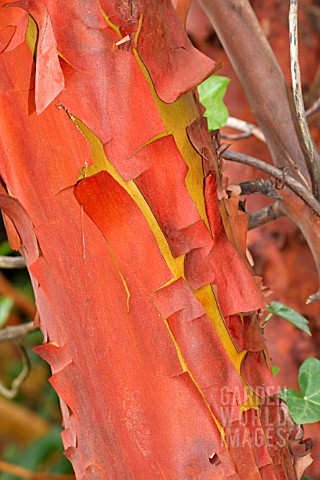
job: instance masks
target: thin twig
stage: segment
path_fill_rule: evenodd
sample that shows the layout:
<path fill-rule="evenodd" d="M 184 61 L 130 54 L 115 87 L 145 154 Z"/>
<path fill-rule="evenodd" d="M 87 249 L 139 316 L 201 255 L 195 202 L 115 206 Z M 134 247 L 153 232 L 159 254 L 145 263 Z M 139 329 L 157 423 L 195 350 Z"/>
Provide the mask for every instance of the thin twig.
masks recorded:
<path fill-rule="evenodd" d="M 309 174 L 305 164 L 305 160 L 297 133 L 298 119 L 292 114 L 293 100 L 279 65 L 256 16 L 249 0 L 199 0 L 207 14 L 241 82 L 256 120 L 264 135 L 275 165 L 279 167 L 283 165 L 291 166 L 291 159 L 293 159 L 299 170 L 292 172 L 298 179 L 299 171 L 309 180 Z M 239 52 L 246 52 L 246 55 L 239 55 Z M 269 101 L 264 101 L 267 94 Z"/>
<path fill-rule="evenodd" d="M 249 219 L 248 228 L 250 230 L 256 228 L 265 224 L 271 221 L 273 221 L 284 216 L 284 214 L 278 209 L 280 203 L 276 202 L 249 215 Z"/>
<path fill-rule="evenodd" d="M 320 98 L 318 98 L 313 104 L 306 112 L 306 117 L 308 118 L 317 113 L 320 111 Z"/>
<path fill-rule="evenodd" d="M 306 188 L 299 182 L 285 172 L 275 167 L 253 157 L 236 152 L 225 151 L 221 156 L 227 160 L 249 165 L 262 171 L 273 177 L 281 182 L 292 190 L 297 195 L 316 213 L 320 216 L 320 204 L 311 192 Z"/>
<path fill-rule="evenodd" d="M 23 478 L 29 480 L 73 480 L 75 479 L 74 475 L 70 474 L 52 474 L 39 472 L 35 472 L 13 464 L 0 460 L 0 471 L 1 471 Z"/>
<path fill-rule="evenodd" d="M 221 138 L 222 138 L 234 141 L 246 139 L 251 137 L 253 135 L 249 132 L 245 132 L 238 134 L 231 134 L 223 132 L 220 133 Z"/>
<path fill-rule="evenodd" d="M 17 340 L 14 342 L 20 353 L 22 362 L 22 369 L 16 378 L 13 379 L 12 383 L 10 388 L 5 387 L 0 381 L 0 394 L 4 396 L 5 398 L 9 399 L 13 399 L 17 394 L 21 384 L 25 380 L 28 375 L 30 371 L 30 362 L 24 345 L 21 340 Z"/>
<path fill-rule="evenodd" d="M 317 292 L 309 296 L 306 302 L 306 304 L 309 304 L 315 302 L 320 302 L 320 290 L 317 291 Z"/>
<path fill-rule="evenodd" d="M 7 269 L 21 269 L 26 267 L 26 265 L 23 257 L 0 256 L 0 268 Z"/>
<path fill-rule="evenodd" d="M 298 47 L 298 0 L 290 0 L 289 19 L 290 45 L 290 54 L 291 72 L 293 92 L 295 107 L 304 143 L 307 151 L 306 160 L 307 165 L 311 179 L 313 191 L 316 198 L 320 201 L 320 157 L 313 142 L 310 132 L 306 116 L 303 99 L 302 91 Z"/>
<path fill-rule="evenodd" d="M 9 326 L 0 330 L 0 343 L 22 337 L 35 330 L 39 327 L 35 326 L 33 321 L 19 325 Z"/>
<path fill-rule="evenodd" d="M 270 198 L 275 199 L 282 199 L 275 187 L 274 183 L 267 179 L 256 179 L 248 181 L 239 183 L 239 188 L 240 186 L 241 190 L 240 196 L 241 195 L 262 194 Z"/>
<path fill-rule="evenodd" d="M 266 142 L 265 137 L 260 128 L 243 120 L 233 117 L 228 117 L 227 123 L 226 126 L 230 127 L 243 132 L 245 136 L 242 135 L 241 138 L 245 138 L 252 135 L 254 136 L 263 142 Z M 238 136 L 226 135 L 225 133 L 221 133 L 221 137 L 224 138 L 229 138 L 234 140 L 237 138 L 241 139 L 240 138 L 239 134 Z"/>

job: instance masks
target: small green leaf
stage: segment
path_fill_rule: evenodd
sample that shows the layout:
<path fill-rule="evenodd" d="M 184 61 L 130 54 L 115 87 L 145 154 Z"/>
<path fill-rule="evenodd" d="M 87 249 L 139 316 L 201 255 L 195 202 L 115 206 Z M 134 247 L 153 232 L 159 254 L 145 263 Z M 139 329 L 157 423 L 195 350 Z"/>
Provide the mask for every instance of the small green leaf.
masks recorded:
<path fill-rule="evenodd" d="M 6 323 L 11 310 L 13 306 L 13 302 L 11 298 L 7 297 L 0 297 L 0 328 L 6 324 L 4 323 Z"/>
<path fill-rule="evenodd" d="M 295 326 L 295 327 L 300 329 L 307 333 L 307 334 L 311 336 L 311 333 L 307 323 L 309 323 L 307 319 L 297 312 L 289 307 L 275 301 L 268 305 L 267 309 L 273 314 L 281 317 L 285 319 Z"/>
<path fill-rule="evenodd" d="M 320 420 L 320 361 L 315 358 L 308 358 L 301 366 L 299 370 L 299 383 L 302 394 L 292 389 L 284 389 L 280 395 L 286 402 L 290 413 L 293 419 L 297 424 L 314 423 Z"/>
<path fill-rule="evenodd" d="M 276 366 L 272 366 L 272 375 L 275 376 L 276 376 L 279 371 L 280 371 L 280 367 Z"/>
<path fill-rule="evenodd" d="M 225 77 L 213 75 L 198 86 L 198 89 L 200 101 L 205 107 L 206 111 L 204 115 L 208 120 L 208 126 L 209 130 L 216 130 L 226 124 L 229 114 L 227 109 L 223 102 L 223 98 L 226 92 L 226 88 L 231 79 Z"/>
<path fill-rule="evenodd" d="M 2 256 L 9 255 L 9 254 L 13 253 L 13 251 L 10 246 L 8 241 L 7 240 L 0 243 L 0 255 Z"/>

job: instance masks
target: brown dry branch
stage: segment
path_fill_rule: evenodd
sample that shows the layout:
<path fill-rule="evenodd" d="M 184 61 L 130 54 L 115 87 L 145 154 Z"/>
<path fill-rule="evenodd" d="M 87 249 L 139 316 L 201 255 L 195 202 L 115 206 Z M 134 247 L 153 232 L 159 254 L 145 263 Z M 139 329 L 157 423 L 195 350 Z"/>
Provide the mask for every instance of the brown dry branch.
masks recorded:
<path fill-rule="evenodd" d="M 235 136 L 237 135 L 232 135 L 221 133 L 221 137 L 230 139 L 234 140 L 238 138 L 245 138 L 251 136 L 255 137 L 265 143 L 265 137 L 261 130 L 255 125 L 249 123 L 241 119 L 229 116 L 227 121 L 226 126 L 243 132 L 242 137 L 241 135 Z"/>
<path fill-rule="evenodd" d="M 265 179 L 255 179 L 239 183 L 239 187 L 242 189 L 240 195 L 244 195 L 261 194 L 273 199 L 282 199 L 274 184 L 271 180 Z M 228 193 L 228 187 L 227 190 Z"/>
<path fill-rule="evenodd" d="M 29 333 L 33 331 L 38 327 L 36 326 L 35 326 L 33 321 L 19 325 L 9 326 L 5 328 L 0 330 L 0 343 L 3 342 L 19 338 L 24 336 Z"/>
<path fill-rule="evenodd" d="M 258 227 L 275 220 L 285 215 L 280 210 L 280 202 L 276 202 L 253 213 L 254 214 L 249 214 L 249 218 L 248 229 L 251 230 Z"/>
<path fill-rule="evenodd" d="M 295 176 L 298 180 L 302 175 L 310 182 L 305 160 L 305 153 L 301 145 L 303 144 L 297 119 L 295 113 L 294 104 L 291 91 L 286 83 L 282 72 L 271 48 L 252 8 L 248 0 L 217 0 L 213 2 L 209 0 L 199 0 L 208 16 L 241 82 L 249 102 L 252 112 L 256 119 L 259 126 L 265 137 L 275 165 L 280 166 L 289 166 L 295 164 L 301 173 L 295 171 Z M 245 51 L 245 54 L 238 54 Z"/>
<path fill-rule="evenodd" d="M 313 104 L 306 112 L 306 114 L 307 118 L 311 117 L 316 114 L 320 111 L 320 98 L 318 98 Z"/>
<path fill-rule="evenodd" d="M 291 71 L 293 94 L 297 116 L 307 154 L 305 158 L 311 179 L 313 191 L 316 198 L 320 201 L 320 156 L 313 142 L 306 117 L 302 92 L 299 58 L 298 49 L 298 0 L 290 0 L 289 21 L 290 43 L 290 55 Z"/>
<path fill-rule="evenodd" d="M 256 168 L 264 172 L 278 180 L 280 182 L 288 187 L 297 195 L 316 213 L 320 216 L 320 204 L 311 192 L 300 183 L 291 176 L 287 174 L 287 170 L 284 169 L 282 170 L 266 163 L 253 157 L 243 154 L 236 152 L 232 152 L 226 151 L 221 155 L 224 159 L 248 165 Z"/>

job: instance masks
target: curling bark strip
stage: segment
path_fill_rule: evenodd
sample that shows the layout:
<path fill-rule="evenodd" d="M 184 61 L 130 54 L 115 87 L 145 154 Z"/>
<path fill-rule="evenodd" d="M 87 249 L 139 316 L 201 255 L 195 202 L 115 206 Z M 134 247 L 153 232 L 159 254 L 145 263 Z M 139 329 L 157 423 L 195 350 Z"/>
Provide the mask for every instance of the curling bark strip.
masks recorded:
<path fill-rule="evenodd" d="M 215 64 L 194 49 L 185 34 L 170 1 L 93 1 L 87 3 L 37 0 L 16 2 L 1 8 L 1 111 L 5 120 L 1 126 L 1 176 L 6 187 L 5 213 L 9 216 L 25 246 L 32 243 L 36 254 L 28 263 L 45 343 L 36 350 L 52 366 L 51 382 L 60 396 L 64 424 L 63 443 L 78 479 L 253 479 L 295 479 L 294 468 L 287 445 L 278 447 L 276 421 L 267 442 L 259 418 L 259 397 L 267 397 L 278 390 L 266 361 L 265 346 L 255 311 L 264 307 L 264 299 L 243 257 L 243 251 L 229 240 L 219 210 L 215 157 L 205 125 L 201 123 L 199 139 L 192 135 L 194 122 L 200 127 L 201 109 L 193 94 L 194 88 L 214 70 Z M 30 15 L 27 42 L 20 42 L 26 24 L 24 13 L 11 15 L 16 7 Z M 23 222 L 16 221 L 19 209 L 23 212 Z M 257 432 L 262 440 L 259 447 L 254 441 Z M 210 151 L 211 163 L 207 163 L 206 149 Z M 6 28 L 16 21 L 16 30 Z M 39 30 L 36 44 L 35 21 Z"/>

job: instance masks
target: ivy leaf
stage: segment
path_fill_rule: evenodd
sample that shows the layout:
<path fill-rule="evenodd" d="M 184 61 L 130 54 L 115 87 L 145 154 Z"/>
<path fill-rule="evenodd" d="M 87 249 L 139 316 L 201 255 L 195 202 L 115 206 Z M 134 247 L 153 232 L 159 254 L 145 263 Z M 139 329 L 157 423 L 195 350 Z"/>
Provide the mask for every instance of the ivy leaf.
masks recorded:
<path fill-rule="evenodd" d="M 207 117 L 209 130 L 214 130 L 218 129 L 226 124 L 229 114 L 227 109 L 223 101 L 227 86 L 231 79 L 225 77 L 213 75 L 206 80 L 201 84 L 198 87 L 200 102 L 205 106 L 206 110 L 204 116 Z"/>
<path fill-rule="evenodd" d="M 315 358 L 308 358 L 301 366 L 299 370 L 299 383 L 302 394 L 292 389 L 284 389 L 280 395 L 286 402 L 290 413 L 294 421 L 298 424 L 314 423 L 320 420 L 320 361 Z"/>
<path fill-rule="evenodd" d="M 275 376 L 276 376 L 279 371 L 280 371 L 280 367 L 276 366 L 272 366 L 272 375 Z"/>
<path fill-rule="evenodd" d="M 300 314 L 294 310 L 289 307 L 275 301 L 268 305 L 267 310 L 273 314 L 281 317 L 287 320 L 297 328 L 302 330 L 311 336 L 312 335 L 308 326 L 308 320 Z"/>
<path fill-rule="evenodd" d="M 11 310 L 13 306 L 13 301 L 11 298 L 7 297 L 0 297 L 0 328 L 5 325 Z"/>

